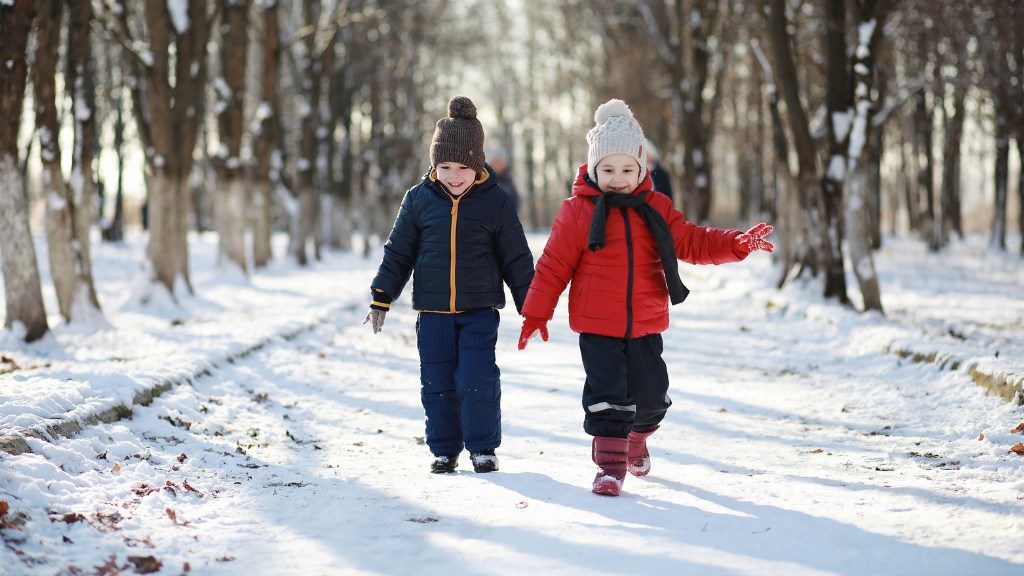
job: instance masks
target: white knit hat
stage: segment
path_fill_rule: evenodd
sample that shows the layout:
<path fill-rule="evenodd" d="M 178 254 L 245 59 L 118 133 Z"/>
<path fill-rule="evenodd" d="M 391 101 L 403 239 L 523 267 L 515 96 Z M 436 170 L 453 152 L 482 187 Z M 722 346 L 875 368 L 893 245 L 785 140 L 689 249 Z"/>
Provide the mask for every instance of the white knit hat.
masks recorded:
<path fill-rule="evenodd" d="M 623 154 L 633 157 L 638 163 L 640 170 L 640 180 L 644 178 L 647 168 L 645 137 L 641 128 L 629 108 L 622 100 L 612 99 L 598 107 L 594 116 L 596 124 L 586 135 L 588 146 L 588 175 L 596 181 L 596 166 L 604 157 L 614 154 Z"/>

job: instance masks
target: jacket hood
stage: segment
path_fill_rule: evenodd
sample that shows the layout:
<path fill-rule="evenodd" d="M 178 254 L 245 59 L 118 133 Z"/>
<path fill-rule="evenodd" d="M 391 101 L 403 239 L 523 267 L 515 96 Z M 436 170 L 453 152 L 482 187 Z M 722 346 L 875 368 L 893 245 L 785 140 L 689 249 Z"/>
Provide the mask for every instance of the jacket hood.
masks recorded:
<path fill-rule="evenodd" d="M 583 164 L 578 169 L 576 177 L 573 184 L 572 191 L 572 196 L 598 196 L 602 193 L 595 181 L 591 179 L 588 173 L 588 164 Z M 636 189 L 631 194 L 635 195 L 645 190 L 653 190 L 653 184 L 650 175 L 650 171 L 646 170 L 644 178 Z"/>

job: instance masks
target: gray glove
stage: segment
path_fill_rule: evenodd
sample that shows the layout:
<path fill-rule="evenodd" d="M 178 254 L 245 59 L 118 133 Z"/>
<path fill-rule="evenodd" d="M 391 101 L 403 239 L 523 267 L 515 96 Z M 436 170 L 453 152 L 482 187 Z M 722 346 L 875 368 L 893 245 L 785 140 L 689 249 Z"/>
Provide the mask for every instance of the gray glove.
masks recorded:
<path fill-rule="evenodd" d="M 384 322 L 386 314 L 386 311 L 374 309 L 371 309 L 364 320 L 363 324 L 371 323 L 374 334 L 381 332 Z"/>

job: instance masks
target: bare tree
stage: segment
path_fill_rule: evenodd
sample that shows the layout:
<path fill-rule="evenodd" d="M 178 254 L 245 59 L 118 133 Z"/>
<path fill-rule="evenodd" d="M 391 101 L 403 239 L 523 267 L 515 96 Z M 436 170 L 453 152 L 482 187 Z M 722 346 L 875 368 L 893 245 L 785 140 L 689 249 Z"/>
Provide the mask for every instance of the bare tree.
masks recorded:
<path fill-rule="evenodd" d="M 134 118 L 146 154 L 148 219 L 150 235 L 147 253 L 154 283 L 164 286 L 173 296 L 178 281 L 182 282 L 187 290 L 192 290 L 188 264 L 188 247 L 189 213 L 192 195 L 189 178 L 193 165 L 193 154 L 204 115 L 204 90 L 207 67 L 207 45 L 211 16 L 207 0 L 187 0 L 187 5 L 180 3 L 171 4 L 162 0 L 144 0 L 141 15 L 133 13 L 136 4 L 120 4 L 106 7 L 108 26 L 133 58 L 133 70 L 128 82 L 132 89 Z"/>
<path fill-rule="evenodd" d="M 46 225 L 50 272 L 55 288 L 60 311 L 66 322 L 70 322 L 78 315 L 92 315 L 99 307 L 92 279 L 91 264 L 88 258 L 89 230 L 91 223 L 91 197 L 85 196 L 80 162 L 76 181 L 77 187 L 74 194 L 63 176 L 61 165 L 62 154 L 58 136 L 60 131 L 56 93 L 56 76 L 64 8 L 64 0 L 44 0 L 38 3 L 36 58 L 32 73 L 36 111 L 36 125 L 39 139 L 46 212 Z M 86 230 L 78 231 L 75 227 L 84 225 Z"/>
<path fill-rule="evenodd" d="M 804 220 L 806 228 L 802 231 L 806 240 L 802 247 L 804 251 L 797 259 L 814 272 L 820 271 L 824 276 L 824 297 L 835 298 L 845 304 L 849 302 L 847 293 L 839 230 L 838 214 L 828 214 L 825 209 L 816 146 L 811 134 L 809 118 L 802 101 L 800 91 L 801 84 L 793 52 L 791 35 L 787 29 L 789 24 L 785 0 L 768 0 L 766 6 L 768 17 L 768 31 L 771 41 L 779 84 L 782 88 L 789 126 L 792 133 L 798 168 L 796 181 L 799 197 L 805 216 Z"/>
<path fill-rule="evenodd" d="M 73 248 L 77 253 L 77 264 L 82 267 L 77 271 L 86 305 L 99 312 L 100 306 L 94 284 L 91 251 L 91 230 L 96 221 L 95 214 L 97 187 L 94 165 L 97 155 L 96 78 L 96 63 L 93 57 L 91 31 L 94 16 L 91 2 L 77 2 L 66 0 L 69 13 L 68 46 L 65 79 L 65 88 L 71 97 L 71 115 L 74 121 L 74 143 L 71 166 L 70 187 L 73 233 Z"/>
<path fill-rule="evenodd" d="M 847 69 L 852 76 L 852 81 L 847 88 L 851 105 L 852 120 L 850 126 L 846 166 L 847 182 L 846 221 L 848 234 L 847 239 L 854 272 L 862 295 L 865 310 L 883 311 L 880 288 L 873 261 L 871 241 L 869 187 L 871 168 L 865 153 L 872 128 L 871 122 L 872 110 L 876 107 L 872 97 L 875 74 L 875 63 L 883 28 L 891 7 L 889 0 L 856 0 L 854 4 L 856 31 L 856 43 L 851 53 L 852 57 Z M 830 26 L 829 34 L 839 32 Z"/>
<path fill-rule="evenodd" d="M 218 178 L 218 189 L 215 194 L 215 219 L 219 236 L 219 255 L 221 263 L 230 262 L 244 273 L 247 272 L 245 237 L 247 210 L 245 176 L 241 158 L 242 139 L 246 89 L 245 82 L 249 32 L 248 21 L 250 6 L 249 0 L 222 0 L 220 8 L 220 75 L 214 85 L 217 95 L 216 109 L 219 143 L 214 165 Z"/>
<path fill-rule="evenodd" d="M 279 97 L 279 73 L 281 61 L 281 51 L 279 27 L 279 9 L 277 0 L 265 0 L 260 8 L 263 26 L 260 59 L 262 75 L 259 102 L 254 121 L 254 173 L 251 179 L 254 188 L 253 203 L 255 210 L 252 240 L 253 263 L 256 268 L 266 267 L 272 257 L 271 240 L 271 208 L 273 204 L 274 190 L 281 181 L 282 152 L 280 146 L 281 123 Z"/>
<path fill-rule="evenodd" d="M 28 38 L 35 12 L 35 3 L 31 0 L 18 0 L 13 3 L 0 4 L 0 61 L 7 64 L 0 67 L 0 252 L 5 291 L 5 329 L 20 325 L 25 329 L 24 339 L 29 342 L 39 339 L 49 331 L 42 296 L 36 254 L 29 225 L 25 186 L 19 168 L 18 135 L 28 71 L 26 52 Z"/>

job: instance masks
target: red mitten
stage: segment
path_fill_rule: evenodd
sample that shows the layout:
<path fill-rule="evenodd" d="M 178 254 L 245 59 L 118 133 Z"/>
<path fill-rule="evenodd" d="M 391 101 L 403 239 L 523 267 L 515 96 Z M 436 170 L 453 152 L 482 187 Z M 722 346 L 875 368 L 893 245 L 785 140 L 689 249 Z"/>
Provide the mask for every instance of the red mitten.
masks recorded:
<path fill-rule="evenodd" d="M 518 350 L 523 350 L 526 348 L 528 341 L 538 333 L 545 342 L 548 340 L 547 321 L 536 317 L 525 316 L 518 345 Z"/>
<path fill-rule="evenodd" d="M 763 240 L 763 237 L 769 234 L 774 230 L 773 226 L 762 222 L 749 229 L 746 233 L 741 234 L 734 239 L 733 244 L 734 251 L 739 252 L 751 253 L 759 250 L 771 253 L 774 249 L 773 243 Z"/>

